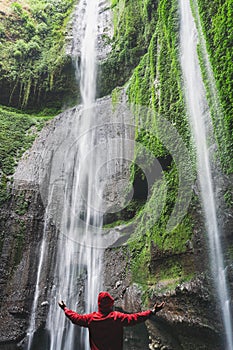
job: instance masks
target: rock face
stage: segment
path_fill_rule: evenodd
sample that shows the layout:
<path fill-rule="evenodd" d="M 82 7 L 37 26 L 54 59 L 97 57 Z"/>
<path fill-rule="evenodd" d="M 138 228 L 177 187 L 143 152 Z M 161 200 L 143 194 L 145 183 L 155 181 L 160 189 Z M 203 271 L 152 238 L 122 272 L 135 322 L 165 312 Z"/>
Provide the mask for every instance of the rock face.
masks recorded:
<path fill-rule="evenodd" d="M 55 124 L 59 122 L 60 118 L 59 116 L 56 121 L 53 121 L 45 127 L 40 136 L 35 142 L 31 150 L 25 154 L 18 167 L 16 172 L 10 200 L 2 207 L 0 212 L 2 239 L 1 270 L 0 282 L 1 284 L 1 320 L 5 321 L 0 323 L 0 335 L 1 343 L 12 342 L 18 342 L 25 336 L 29 321 L 35 289 L 40 253 L 41 242 L 44 229 L 44 217 L 45 207 L 41 195 L 39 185 L 38 170 L 41 164 L 41 156 L 46 138 L 52 131 Z M 40 302 L 46 301 L 46 296 L 49 286 L 46 282 L 50 275 L 50 269 L 53 257 L 53 252 L 50 248 L 55 234 L 55 228 L 52 222 L 48 222 L 48 231 L 49 249 L 47 257 L 47 268 L 42 272 L 41 287 L 42 292 Z M 44 320 L 42 316 L 46 308 L 46 303 L 41 307 L 41 314 L 38 318 L 38 326 L 42 324 Z"/>
<path fill-rule="evenodd" d="M 35 280 L 38 262 L 37 255 L 38 257 L 39 245 L 43 230 L 43 205 L 37 189 L 28 187 L 23 185 L 19 188 L 14 188 L 10 202 L 1 211 L 1 228 L 4 233 L 1 261 L 1 319 L 5 321 L 2 322 L 0 327 L 1 341 L 20 340 L 25 334 L 27 326 L 27 321 L 30 314 L 30 308 L 33 296 L 33 292 L 35 287 Z M 17 212 L 18 208 L 17 203 L 19 197 L 28 200 L 28 212 L 20 216 Z"/>

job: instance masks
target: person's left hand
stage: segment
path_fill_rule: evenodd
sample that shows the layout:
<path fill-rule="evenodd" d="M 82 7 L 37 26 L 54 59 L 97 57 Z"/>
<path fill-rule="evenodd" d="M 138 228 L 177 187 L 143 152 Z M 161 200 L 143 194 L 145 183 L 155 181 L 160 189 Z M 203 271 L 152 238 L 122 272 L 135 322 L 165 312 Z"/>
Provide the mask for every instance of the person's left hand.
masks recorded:
<path fill-rule="evenodd" d="M 165 302 L 164 301 L 160 303 L 161 304 L 156 303 L 153 308 L 152 310 L 153 314 L 155 314 L 161 310 L 162 310 L 165 305 Z"/>
<path fill-rule="evenodd" d="M 66 303 L 65 305 L 64 301 L 60 301 L 59 303 L 58 301 L 58 306 L 59 304 L 60 308 L 64 310 L 65 306 L 66 308 Z"/>

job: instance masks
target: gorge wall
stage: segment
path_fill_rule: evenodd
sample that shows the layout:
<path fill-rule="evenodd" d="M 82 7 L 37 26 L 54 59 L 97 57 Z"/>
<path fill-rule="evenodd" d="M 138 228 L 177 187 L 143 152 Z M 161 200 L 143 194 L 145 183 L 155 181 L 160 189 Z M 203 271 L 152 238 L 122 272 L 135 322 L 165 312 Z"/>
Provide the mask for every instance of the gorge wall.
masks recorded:
<path fill-rule="evenodd" d="M 144 173 L 137 168 L 137 161 L 131 168 L 131 180 L 136 190 L 140 188 L 131 205 L 121 212 L 106 216 L 105 229 L 120 233 L 129 240 L 108 248 L 105 253 L 103 273 L 106 288 L 116 298 L 116 306 L 130 312 L 146 308 L 158 300 L 166 300 L 166 307 L 157 317 L 146 324 L 145 337 L 140 344 L 135 332 L 126 334 L 125 348 L 130 349 L 224 349 L 222 323 L 209 266 L 209 252 L 200 200 L 199 186 L 195 178 L 192 184 L 192 196 L 185 215 L 181 216 L 171 231 L 166 228 L 177 201 L 179 185 L 178 167 L 171 150 L 167 149 L 159 137 L 158 115 L 175 127 L 190 155 L 192 169 L 182 164 L 189 177 L 195 175 L 195 149 L 192 140 L 185 107 L 179 55 L 179 12 L 178 1 L 152 0 L 137 1 L 113 0 L 103 2 L 102 13 L 111 13 L 113 26 L 102 28 L 100 36 L 107 53 L 100 57 L 97 81 L 99 104 L 106 102 L 110 111 L 122 101 L 122 91 L 126 91 L 126 98 L 134 107 L 136 152 L 135 159 L 140 159 L 140 144 L 148 149 L 161 166 L 164 182 L 156 181 L 149 187 L 150 197 L 143 181 L 145 175 L 154 173 L 147 159 L 143 165 Z M 0 228 L 1 272 L 0 278 L 1 296 L 0 349 L 15 349 L 17 343 L 22 348 L 28 325 L 34 295 L 40 245 L 43 234 L 45 207 L 39 185 L 39 178 L 42 155 L 49 142 L 53 142 L 57 128 L 65 129 L 70 122 L 65 111 L 53 118 L 61 109 L 70 107 L 74 116 L 76 109 L 75 105 L 80 99 L 69 50 L 73 14 L 75 2 L 63 0 L 54 5 L 47 1 L 34 3 L 28 0 L 27 5 L 19 1 L 10 6 L 7 1 L 0 14 L 3 23 L 0 29 L 1 43 L 1 86 L 0 110 L 2 130 L 0 134 L 1 148 Z M 233 197 L 232 174 L 233 170 L 232 143 L 232 75 L 231 34 L 233 11 L 231 1 L 207 1 L 199 0 L 198 4 L 203 32 L 213 71 L 222 113 L 211 110 L 216 142 L 213 146 L 218 167 L 222 173 L 216 189 L 221 210 L 220 222 L 231 296 L 233 292 L 232 238 L 233 218 Z M 59 234 L 52 220 L 48 224 L 49 253 L 46 258 L 45 269 L 42 275 L 37 318 L 38 338 L 46 342 L 45 321 L 48 309 L 47 295 L 52 286 L 50 282 L 56 251 L 56 241 Z M 213 101 L 205 64 L 200 48 L 199 57 L 210 105 Z M 164 198 L 164 185 L 167 192 Z"/>

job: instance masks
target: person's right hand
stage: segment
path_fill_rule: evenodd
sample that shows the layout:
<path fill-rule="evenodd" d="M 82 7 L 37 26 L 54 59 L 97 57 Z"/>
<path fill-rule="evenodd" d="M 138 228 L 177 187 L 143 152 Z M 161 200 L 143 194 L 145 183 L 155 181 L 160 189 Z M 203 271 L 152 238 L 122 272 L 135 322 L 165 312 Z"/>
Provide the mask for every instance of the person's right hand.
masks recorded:
<path fill-rule="evenodd" d="M 155 314 L 161 310 L 162 310 L 165 305 L 165 302 L 161 302 L 160 304 L 156 303 L 153 308 L 152 310 L 153 314 Z"/>
<path fill-rule="evenodd" d="M 64 301 L 60 301 L 59 303 L 58 301 L 58 306 L 59 304 L 60 308 L 64 310 L 65 306 L 66 308 L 66 303 L 65 305 Z"/>

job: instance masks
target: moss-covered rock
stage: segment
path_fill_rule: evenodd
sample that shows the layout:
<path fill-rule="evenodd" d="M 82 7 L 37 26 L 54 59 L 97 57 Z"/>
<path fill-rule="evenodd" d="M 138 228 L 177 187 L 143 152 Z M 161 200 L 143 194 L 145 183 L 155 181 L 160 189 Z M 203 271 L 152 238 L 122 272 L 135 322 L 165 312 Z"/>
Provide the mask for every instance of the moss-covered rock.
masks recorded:
<path fill-rule="evenodd" d="M 51 116 L 41 116 L 23 113 L 12 108 L 7 108 L 2 106 L 0 109 L 0 167 L 0 204 L 2 204 L 5 200 L 9 198 L 10 193 L 11 181 L 13 175 L 18 161 L 22 155 L 31 145 L 47 120 L 51 118 Z"/>
<path fill-rule="evenodd" d="M 137 7 L 140 18 L 140 29 L 134 42 L 137 46 L 143 40 L 142 46 L 144 50 L 138 58 L 138 64 L 134 69 L 130 78 L 126 85 L 128 98 L 134 106 L 136 118 L 136 145 L 135 166 L 132 167 L 132 179 L 138 176 L 137 160 L 143 158 L 141 154 L 141 144 L 157 159 L 170 157 L 170 162 L 163 171 L 164 181 L 158 181 L 149 189 L 151 194 L 135 219 L 136 225 L 135 234 L 131 236 L 129 246 L 132 252 L 131 263 L 133 280 L 146 285 L 147 281 L 153 277 L 150 272 L 151 248 L 154 244 L 164 251 L 172 250 L 174 254 L 185 252 L 187 248 L 187 242 L 192 238 L 193 230 L 192 218 L 188 215 L 175 226 L 172 231 L 167 231 L 167 225 L 176 201 L 179 181 L 178 166 L 161 138 L 161 131 L 157 128 L 166 127 L 165 120 L 177 131 L 190 153 L 192 165 L 195 161 L 190 140 L 190 130 L 186 115 L 184 99 L 182 88 L 182 82 L 178 48 L 179 42 L 179 30 L 178 23 L 179 17 L 177 1 L 156 1 L 138 2 Z M 115 36 L 121 38 L 123 43 L 128 32 L 132 34 L 138 20 L 129 9 L 131 2 L 114 2 L 117 10 Z M 170 272 L 166 272 L 170 277 L 175 278 L 181 274 L 183 279 L 189 274 L 184 271 L 182 266 L 177 270 L 175 262 L 173 267 L 171 261 Z M 145 168 L 149 174 L 154 171 L 151 167 L 148 160 L 145 156 Z M 176 141 L 174 134 L 170 134 L 170 141 L 174 146 L 172 151 L 176 152 Z M 117 103 L 117 90 L 113 92 L 113 103 Z M 118 47 L 120 47 L 120 39 L 118 39 Z M 131 51 L 126 49 L 129 56 Z M 133 27 L 127 30 L 127 26 Z M 163 129 L 164 134 L 168 132 Z"/>
<path fill-rule="evenodd" d="M 0 99 L 0 103 L 6 105 L 24 109 L 42 110 L 45 107 L 60 109 L 63 104 L 68 102 L 69 99 L 76 102 L 77 89 L 74 76 L 71 59 L 66 56 L 65 49 L 65 38 L 67 22 L 74 5 L 74 0 L 66 0 L 57 2 L 28 0 L 26 4 L 13 2 L 10 9 L 6 13 L 1 12 L 0 16 L 1 20 L 0 69 L 0 86 L 2 93 Z"/>
<path fill-rule="evenodd" d="M 114 55 L 117 47 L 122 54 L 121 42 L 125 42 L 129 35 L 129 42 L 139 44 L 141 39 L 145 38 L 141 47 L 145 49 L 140 55 L 140 59 L 136 67 L 132 69 L 131 77 L 126 84 L 129 101 L 135 106 L 136 122 L 136 140 L 138 144 L 147 148 L 155 157 L 168 156 L 170 152 L 159 139 L 158 126 L 158 117 L 168 121 L 174 126 L 188 149 L 193 167 L 195 168 L 195 154 L 192 143 L 190 129 L 186 113 L 180 64 L 179 49 L 179 12 L 178 1 L 158 1 L 137 2 L 137 16 L 130 10 L 131 2 L 113 1 L 112 5 L 116 14 L 115 23 L 115 42 L 113 46 L 112 58 Z M 186 249 L 186 244 L 192 237 L 195 220 L 187 215 L 173 231 L 167 232 L 166 225 L 175 204 L 179 179 L 176 162 L 174 160 L 164 173 L 168 190 L 163 209 L 157 222 L 153 224 L 153 217 L 158 209 L 156 203 L 161 203 L 160 198 L 163 194 L 158 184 L 153 188 L 152 195 L 140 213 L 135 230 L 135 238 L 131 237 L 130 245 L 135 252 L 135 275 L 139 274 L 141 268 L 144 281 L 148 277 L 145 273 L 149 261 L 151 242 L 155 242 L 160 248 L 166 250 L 172 248 L 175 253 Z M 229 15 L 232 9 L 229 1 L 223 1 L 223 7 L 218 7 L 214 1 L 211 5 L 204 2 L 198 2 L 203 26 L 199 31 L 204 30 L 216 82 L 216 88 L 222 101 L 223 90 L 225 94 L 224 101 L 228 100 L 232 94 L 226 93 L 232 84 L 229 79 L 232 71 L 232 66 L 227 59 L 223 62 L 222 56 L 229 54 Z M 231 158 L 232 129 L 228 115 L 230 103 L 221 103 L 221 113 L 217 115 L 211 103 L 211 91 L 207 88 L 217 141 L 220 147 L 220 155 L 225 172 L 231 172 Z M 124 60 L 127 71 L 127 62 L 130 62 L 130 44 L 127 50 L 128 57 Z M 216 45 L 219 34 L 223 39 L 224 45 Z M 225 67 L 222 72 L 217 61 L 217 56 Z M 146 106 L 150 112 L 141 113 L 141 106 Z M 132 167 L 132 179 L 137 175 L 136 167 Z M 140 29 L 134 37 L 133 32 L 138 23 Z M 112 93 L 114 103 L 116 103 L 117 91 Z M 203 67 L 203 75 L 205 80 L 209 79 Z M 196 199 L 194 195 L 191 205 L 195 205 Z M 220 30 L 217 24 L 224 26 L 224 30 Z M 224 198 L 231 198 L 228 192 Z M 136 151 L 140 153 L 140 145 Z M 138 154 L 134 157 L 136 162 Z M 217 21 L 218 16 L 222 21 Z M 201 65 L 203 62 L 200 55 Z"/>
<path fill-rule="evenodd" d="M 197 19 L 196 13 L 199 12 L 200 20 L 199 30 L 203 31 L 204 36 L 211 65 L 213 72 L 213 80 L 210 76 L 202 55 L 202 46 L 198 54 L 202 61 L 202 65 L 205 82 L 208 94 L 208 98 L 215 131 L 216 138 L 218 145 L 220 158 L 224 171 L 229 174 L 233 172 L 233 85 L 233 69 L 232 60 L 233 56 L 232 51 L 233 31 L 232 33 L 233 21 L 233 5 L 231 0 L 224 0 L 219 3 L 217 0 L 212 1 L 211 4 L 205 0 L 192 0 L 193 12 Z"/>
<path fill-rule="evenodd" d="M 98 85 L 98 91 L 99 97 L 111 93 L 114 87 L 124 85 L 131 75 L 134 69 L 139 62 L 141 57 L 146 53 L 151 38 L 153 34 L 157 18 L 157 10 L 158 0 L 140 1 L 112 0 L 112 6 L 114 25 L 114 34 L 112 40 L 112 49 L 108 58 L 102 62 L 99 68 Z"/>

